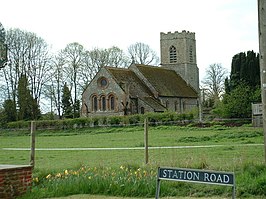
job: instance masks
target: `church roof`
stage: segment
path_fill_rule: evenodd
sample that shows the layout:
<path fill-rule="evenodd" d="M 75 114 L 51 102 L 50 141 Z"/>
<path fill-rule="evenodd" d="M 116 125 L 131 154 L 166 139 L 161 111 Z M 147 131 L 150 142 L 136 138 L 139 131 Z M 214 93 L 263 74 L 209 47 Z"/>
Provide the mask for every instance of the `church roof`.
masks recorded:
<path fill-rule="evenodd" d="M 140 100 L 142 100 L 146 103 L 151 107 L 153 108 L 155 112 L 162 112 L 166 110 L 166 107 L 165 107 L 157 100 L 152 97 L 145 97 Z"/>
<path fill-rule="evenodd" d="M 122 68 L 106 67 L 106 68 L 113 77 L 114 79 L 123 90 L 126 91 L 126 86 L 128 86 L 129 91 L 129 95 L 132 97 L 138 97 L 153 96 L 152 92 L 150 90 L 137 76 L 134 72 L 128 69 Z"/>
<path fill-rule="evenodd" d="M 174 97 L 186 97 L 197 98 L 197 92 L 181 78 L 181 76 L 177 74 L 174 70 L 167 69 L 160 67 L 143 65 L 139 64 L 135 64 L 138 70 L 144 77 L 154 88 L 158 93 L 159 96 Z M 105 67 L 109 72 L 120 87 L 125 91 L 127 85 L 129 90 L 129 95 L 132 97 L 141 97 L 141 98 L 149 96 L 154 96 L 154 95 L 147 85 L 141 80 L 133 70 L 124 68 Z"/>
<path fill-rule="evenodd" d="M 156 90 L 160 96 L 168 96 L 189 97 L 197 97 L 197 92 L 180 77 L 182 76 L 179 75 L 173 70 L 166 69 L 161 67 L 149 66 L 138 64 L 135 65 L 142 74 L 150 83 Z"/>

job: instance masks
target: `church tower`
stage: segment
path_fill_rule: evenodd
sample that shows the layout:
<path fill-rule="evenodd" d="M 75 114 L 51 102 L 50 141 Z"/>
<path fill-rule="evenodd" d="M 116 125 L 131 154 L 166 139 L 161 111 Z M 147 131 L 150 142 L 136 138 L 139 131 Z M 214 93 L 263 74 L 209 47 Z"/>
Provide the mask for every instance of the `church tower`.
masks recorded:
<path fill-rule="evenodd" d="M 164 33 L 160 33 L 160 40 L 161 62 L 161 67 L 168 68 L 174 70 L 190 85 L 199 93 L 199 70 L 197 66 L 196 55 L 196 46 L 195 33 L 183 30 L 182 32 L 178 32 L 170 33 L 172 32 Z"/>

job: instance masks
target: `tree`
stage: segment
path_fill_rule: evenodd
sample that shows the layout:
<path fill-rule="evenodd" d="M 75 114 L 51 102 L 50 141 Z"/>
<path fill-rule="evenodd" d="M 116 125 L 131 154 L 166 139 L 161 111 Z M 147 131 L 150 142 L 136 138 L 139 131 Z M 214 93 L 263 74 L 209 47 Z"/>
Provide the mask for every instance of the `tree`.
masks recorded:
<path fill-rule="evenodd" d="M 58 56 L 55 56 L 52 61 L 51 68 L 50 72 L 49 73 L 50 78 L 48 82 L 46 82 L 45 87 L 45 97 L 49 99 L 51 104 L 50 105 L 50 110 L 51 114 L 53 112 L 53 108 L 55 108 L 57 112 L 57 114 L 60 120 L 62 117 L 62 107 L 61 103 L 62 103 L 61 99 L 62 91 L 64 85 L 65 79 L 64 80 L 65 77 L 63 69 L 65 62 L 62 57 Z"/>
<path fill-rule="evenodd" d="M 18 81 L 22 74 L 27 77 L 30 92 L 39 106 L 40 101 L 43 87 L 44 83 L 48 81 L 49 76 L 46 76 L 50 70 L 50 66 L 49 62 L 50 58 L 48 51 L 48 46 L 44 40 L 33 33 L 24 31 L 17 29 L 11 29 L 7 31 L 6 37 L 6 41 L 8 48 L 8 59 L 9 61 L 5 68 L 1 70 L 1 76 L 5 81 L 5 91 L 7 98 L 17 102 Z"/>
<path fill-rule="evenodd" d="M 14 102 L 15 101 L 10 100 L 12 99 L 8 99 L 4 101 L 3 105 L 4 111 L 3 109 L 3 114 L 5 118 L 5 121 L 8 122 L 16 121 L 17 119 L 17 115 L 16 106 Z"/>
<path fill-rule="evenodd" d="M 19 106 L 18 115 L 18 119 L 21 120 L 34 120 L 39 118 L 40 116 L 40 110 L 38 106 L 37 101 L 33 98 L 28 87 L 28 81 L 26 75 L 21 75 L 21 76 L 18 83 L 18 108 Z"/>
<path fill-rule="evenodd" d="M 95 75 L 100 69 L 102 67 L 106 66 L 121 67 L 125 67 L 129 66 L 130 62 L 130 60 L 125 54 L 122 50 L 115 46 L 113 46 L 113 47 L 105 49 L 95 48 L 91 50 L 86 52 L 84 56 L 84 62 L 81 68 L 80 73 L 81 77 L 79 83 L 79 87 L 82 88 L 82 91 L 86 89 L 87 86 L 92 79 Z"/>
<path fill-rule="evenodd" d="M 6 35 L 5 30 L 0 21 L 0 68 L 4 67 L 7 61 L 7 52 L 6 39 Z"/>
<path fill-rule="evenodd" d="M 158 65 L 159 61 L 159 59 L 155 51 L 150 48 L 149 45 L 142 43 L 138 42 L 134 44 L 133 44 L 128 47 L 128 52 L 130 56 L 133 60 L 131 60 L 138 64 L 153 65 Z"/>
<path fill-rule="evenodd" d="M 64 118 L 72 118 L 74 117 L 73 112 L 73 105 L 72 100 L 71 93 L 67 85 L 67 83 L 65 83 L 63 88 L 62 101 L 62 108 L 63 112 L 62 114 Z"/>
<path fill-rule="evenodd" d="M 236 118 L 247 118 L 251 117 L 251 103 L 257 102 L 261 102 L 261 97 L 260 80 L 259 55 L 251 51 L 246 52 L 241 52 L 233 56 L 232 61 L 230 79 L 226 78 L 225 81 L 225 94 L 222 101 L 214 111 L 216 113 L 221 116 L 225 117 Z"/>
<path fill-rule="evenodd" d="M 108 54 L 109 54 L 108 58 L 109 58 L 108 64 L 109 66 L 120 67 L 128 67 L 129 63 L 130 65 L 130 60 L 121 49 L 115 46 L 112 47 L 107 49 Z"/>
<path fill-rule="evenodd" d="M 230 80 L 229 84 L 230 88 L 229 90 L 233 90 L 236 87 L 243 82 L 252 87 L 256 87 L 256 86 L 260 85 L 260 79 L 259 58 L 259 54 L 257 54 L 253 51 L 248 51 L 246 52 L 241 52 L 233 56 L 232 60 L 231 69 Z"/>
<path fill-rule="evenodd" d="M 255 90 L 245 83 L 241 83 L 233 90 L 229 93 L 227 93 L 224 95 L 222 103 L 220 103 L 214 111 L 217 115 L 224 117 L 231 118 L 250 118 L 251 116 L 251 103 L 260 100 L 260 89 L 258 86 L 256 90 Z"/>
<path fill-rule="evenodd" d="M 224 84 L 227 72 L 226 69 L 221 66 L 221 64 L 215 63 L 213 64 L 211 64 L 206 70 L 206 75 L 202 82 L 203 84 L 204 90 L 206 91 L 207 99 L 213 101 L 215 106 L 221 98 L 222 93 L 224 93 Z"/>
<path fill-rule="evenodd" d="M 77 43 L 71 43 L 66 46 L 66 48 L 61 51 L 59 56 L 65 61 L 65 68 L 64 72 L 66 76 L 66 79 L 70 85 L 70 92 L 71 92 L 73 88 L 74 98 L 72 101 L 73 113 L 77 112 L 77 108 L 76 106 L 78 102 L 78 92 L 78 83 L 80 79 L 80 71 L 84 62 L 84 58 L 85 50 L 82 45 L 81 45 Z"/>

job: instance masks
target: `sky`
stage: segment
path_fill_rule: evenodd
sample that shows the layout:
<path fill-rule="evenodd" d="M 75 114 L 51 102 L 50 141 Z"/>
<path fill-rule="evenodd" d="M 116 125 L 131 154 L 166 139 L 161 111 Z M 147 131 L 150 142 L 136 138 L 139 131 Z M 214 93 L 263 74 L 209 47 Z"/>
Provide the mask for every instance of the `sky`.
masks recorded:
<path fill-rule="evenodd" d="M 230 72 L 232 57 L 238 53 L 250 50 L 259 51 L 258 32 L 258 25 L 257 0 L 7 0 L 0 0 L 0 21 L 6 30 L 12 28 L 18 28 L 26 31 L 35 33 L 46 41 L 52 47 L 51 52 L 56 52 L 66 47 L 67 43 L 78 42 L 88 50 L 95 48 L 108 48 L 114 46 L 126 51 L 129 45 L 139 42 L 147 44 L 160 55 L 160 32 L 172 32 L 186 30 L 195 33 L 196 40 L 197 60 L 201 81 L 206 75 L 206 69 L 212 64 L 219 63 Z"/>

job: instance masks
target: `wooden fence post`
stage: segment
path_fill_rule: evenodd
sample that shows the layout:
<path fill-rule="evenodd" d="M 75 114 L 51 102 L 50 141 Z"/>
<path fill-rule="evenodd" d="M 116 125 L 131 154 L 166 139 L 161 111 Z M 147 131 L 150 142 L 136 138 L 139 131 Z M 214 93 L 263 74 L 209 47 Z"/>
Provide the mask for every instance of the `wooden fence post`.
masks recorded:
<path fill-rule="evenodd" d="M 30 160 L 30 164 L 34 169 L 35 163 L 35 137 L 36 125 L 34 121 L 31 121 L 31 149 Z"/>

